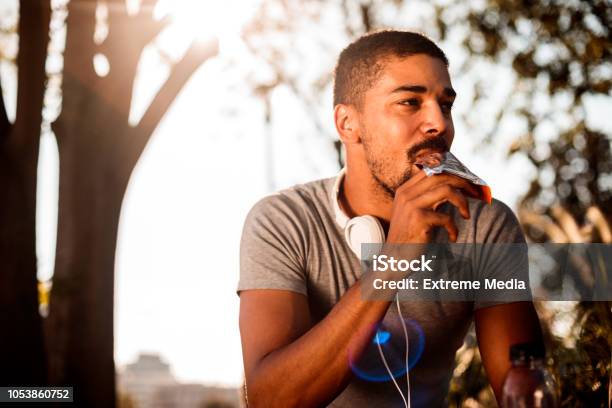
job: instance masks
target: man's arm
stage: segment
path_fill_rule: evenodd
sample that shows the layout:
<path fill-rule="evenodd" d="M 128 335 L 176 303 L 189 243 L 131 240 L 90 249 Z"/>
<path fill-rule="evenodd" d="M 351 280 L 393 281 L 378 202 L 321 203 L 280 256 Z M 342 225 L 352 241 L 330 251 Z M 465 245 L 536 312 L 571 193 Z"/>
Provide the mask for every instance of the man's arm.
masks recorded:
<path fill-rule="evenodd" d="M 495 393 L 498 403 L 501 403 L 502 389 L 505 376 L 510 367 L 509 354 L 510 347 L 515 344 L 529 342 L 542 343 L 542 335 L 537 314 L 531 302 L 517 302 L 482 308 L 475 311 L 475 318 L 476 330 L 481 357 L 491 385 Z"/>
<path fill-rule="evenodd" d="M 357 282 L 324 319 L 312 327 L 307 299 L 304 295 L 289 291 L 277 290 L 249 290 L 241 292 L 240 311 L 240 325 L 248 402 L 251 407 L 275 407 L 322 406 L 332 401 L 347 385 L 351 375 L 349 363 L 349 350 L 355 355 L 360 355 L 374 334 L 375 326 L 384 316 L 390 303 L 386 301 L 362 301 L 360 290 L 361 283 Z"/>

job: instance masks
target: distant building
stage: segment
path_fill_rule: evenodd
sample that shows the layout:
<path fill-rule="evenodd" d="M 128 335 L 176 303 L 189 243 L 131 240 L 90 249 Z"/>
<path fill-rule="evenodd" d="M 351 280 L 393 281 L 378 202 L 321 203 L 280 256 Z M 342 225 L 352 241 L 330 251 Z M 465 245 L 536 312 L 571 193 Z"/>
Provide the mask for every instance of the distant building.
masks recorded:
<path fill-rule="evenodd" d="M 118 376 L 118 391 L 129 396 L 136 408 L 142 408 L 155 407 L 155 395 L 158 389 L 163 386 L 169 386 L 177 384 L 177 382 L 171 373 L 169 364 L 162 361 L 158 354 L 140 353 L 136 362 L 127 365 L 124 369 Z"/>
<path fill-rule="evenodd" d="M 181 385 L 167 386 L 160 387 L 156 394 L 156 407 L 163 408 L 239 408 L 239 394 L 237 389 L 229 388 L 208 387 L 200 384 L 179 384 Z"/>
<path fill-rule="evenodd" d="M 130 401 L 127 406 L 118 408 L 236 408 L 241 407 L 239 391 L 234 388 L 209 387 L 201 384 L 181 384 L 172 375 L 169 364 L 163 361 L 158 354 L 146 353 L 141 353 L 136 362 L 127 365 L 117 376 L 117 383 L 118 392 L 124 397 L 119 401 Z"/>

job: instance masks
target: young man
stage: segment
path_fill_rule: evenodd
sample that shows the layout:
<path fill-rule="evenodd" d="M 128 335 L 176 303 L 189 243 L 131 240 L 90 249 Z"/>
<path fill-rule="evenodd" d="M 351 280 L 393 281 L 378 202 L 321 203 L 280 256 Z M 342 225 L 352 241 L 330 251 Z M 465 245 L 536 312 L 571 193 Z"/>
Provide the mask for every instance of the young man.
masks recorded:
<path fill-rule="evenodd" d="M 414 163 L 422 153 L 447 151 L 453 142 L 454 132 L 451 109 L 455 95 L 447 69 L 448 62 L 443 52 L 429 39 L 412 32 L 386 31 L 363 36 L 341 52 L 335 72 L 334 117 L 336 128 L 346 150 L 346 169 L 340 176 L 296 186 L 265 198 L 255 205 L 246 220 L 241 245 L 240 322 L 248 404 L 254 407 L 375 407 L 404 405 L 392 382 L 372 382 L 354 374 L 355 362 L 371 351 L 375 325 L 382 321 L 395 339 L 402 339 L 398 313 L 388 300 L 363 300 L 360 262 L 345 239 L 344 228 L 349 219 L 366 214 L 375 217 L 383 227 L 386 244 L 442 242 L 452 241 L 470 243 L 525 242 L 514 214 L 498 200 L 489 205 L 471 197 L 477 195 L 472 185 L 460 178 L 444 174 L 428 177 Z M 538 319 L 530 302 L 505 303 L 487 307 L 470 302 L 401 302 L 402 314 L 423 328 L 424 353 L 410 372 L 412 406 L 434 407 L 443 405 L 457 352 L 473 319 L 475 321 L 480 350 L 490 382 L 499 401 L 504 377 L 509 367 L 508 351 L 511 344 L 542 341 Z M 405 376 L 397 379 L 399 385 L 406 385 Z"/>

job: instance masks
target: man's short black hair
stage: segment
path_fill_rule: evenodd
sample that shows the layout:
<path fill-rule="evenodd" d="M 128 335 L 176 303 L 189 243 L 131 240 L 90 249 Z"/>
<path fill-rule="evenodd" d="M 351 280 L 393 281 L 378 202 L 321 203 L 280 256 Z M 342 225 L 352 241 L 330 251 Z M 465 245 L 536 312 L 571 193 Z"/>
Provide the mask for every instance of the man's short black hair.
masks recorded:
<path fill-rule="evenodd" d="M 448 67 L 448 59 L 442 50 L 432 41 L 423 35 L 418 33 L 407 31 L 385 30 L 364 35 L 345 48 L 340 54 L 334 73 L 334 105 L 341 104 L 353 105 L 360 108 L 364 94 L 378 79 L 384 67 L 385 60 L 391 57 L 397 57 L 401 58 L 418 54 L 424 54 L 440 60 Z"/>

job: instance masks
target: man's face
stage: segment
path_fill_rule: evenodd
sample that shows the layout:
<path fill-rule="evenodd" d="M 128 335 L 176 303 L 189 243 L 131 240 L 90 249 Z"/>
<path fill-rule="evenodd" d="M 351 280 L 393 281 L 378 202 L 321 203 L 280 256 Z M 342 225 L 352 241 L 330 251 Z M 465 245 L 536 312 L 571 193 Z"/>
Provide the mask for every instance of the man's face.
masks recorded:
<path fill-rule="evenodd" d="M 442 61 L 427 55 L 420 54 L 402 58 L 392 57 L 386 60 L 381 76 L 365 94 L 359 116 L 360 134 L 368 166 L 374 178 L 389 195 L 393 196 L 397 188 L 407 180 L 418 169 L 414 163 L 416 158 L 426 153 L 448 151 L 453 141 L 454 131 L 451 109 L 455 96 L 447 69 Z"/>

